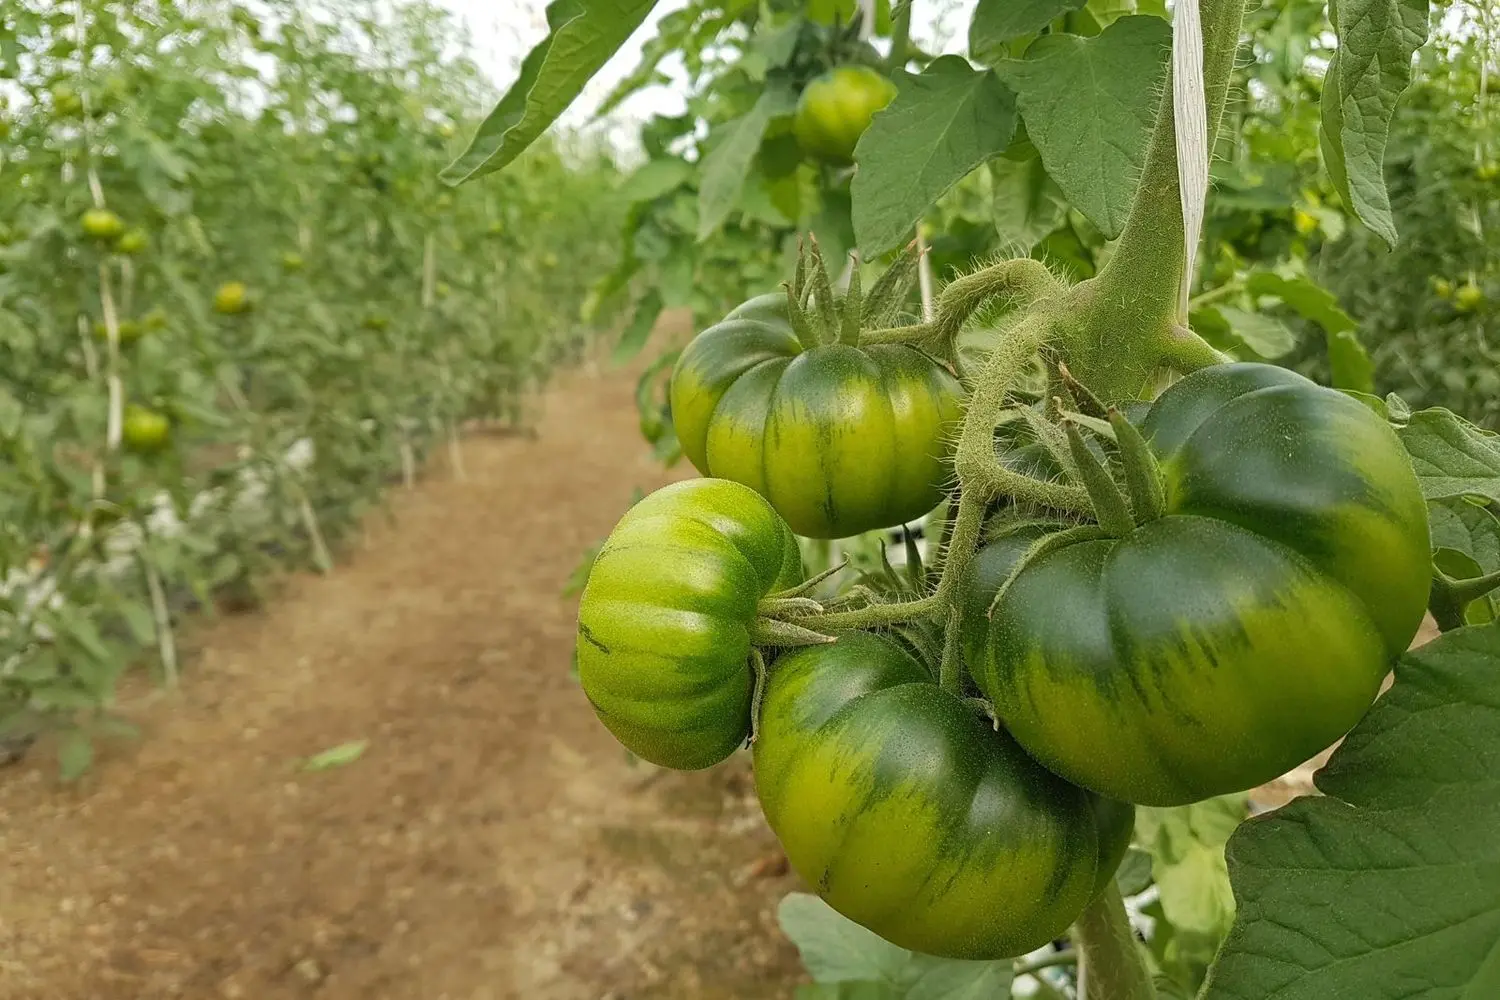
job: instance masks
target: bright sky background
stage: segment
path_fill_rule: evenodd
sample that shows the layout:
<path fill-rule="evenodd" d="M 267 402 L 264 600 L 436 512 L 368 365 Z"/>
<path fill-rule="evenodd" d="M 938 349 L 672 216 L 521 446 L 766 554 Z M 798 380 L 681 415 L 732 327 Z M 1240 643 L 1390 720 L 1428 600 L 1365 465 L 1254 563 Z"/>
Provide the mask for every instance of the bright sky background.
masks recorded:
<path fill-rule="evenodd" d="M 545 0 L 437 0 L 457 14 L 467 24 L 474 39 L 480 64 L 500 88 L 509 85 L 524 54 L 546 35 Z M 591 80 L 581 96 L 560 120 L 563 127 L 576 129 L 589 124 L 596 108 L 617 82 L 638 64 L 642 43 L 654 35 L 656 22 L 664 15 L 683 6 L 683 0 L 661 0 L 648 19 L 596 77 Z M 913 38 L 925 47 L 938 39 L 944 51 L 962 52 L 969 14 L 978 0 L 928 0 L 926 23 L 913 24 Z M 591 127 L 607 129 L 611 141 L 629 144 L 635 133 L 628 125 L 658 113 L 679 113 L 683 108 L 683 82 L 679 87 L 658 86 L 636 94 L 606 122 Z M 664 66 L 669 72 L 678 67 Z"/>

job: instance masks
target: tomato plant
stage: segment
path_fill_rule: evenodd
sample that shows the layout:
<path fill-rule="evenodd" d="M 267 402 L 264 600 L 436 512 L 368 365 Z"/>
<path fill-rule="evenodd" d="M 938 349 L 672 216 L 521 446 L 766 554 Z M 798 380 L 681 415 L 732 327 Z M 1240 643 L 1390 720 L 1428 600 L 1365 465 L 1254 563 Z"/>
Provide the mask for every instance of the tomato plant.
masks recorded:
<path fill-rule="evenodd" d="M 443 132 L 479 119 L 485 82 L 474 63 L 439 55 L 461 51 L 464 41 L 448 16 L 421 5 L 225 3 L 208 10 L 87 0 L 20 2 L 0 12 L 0 165 L 0 578 L 0 733 L 59 728 L 67 773 L 86 767 L 91 737 L 120 729 L 108 708 L 121 673 L 139 663 L 170 685 L 179 673 L 175 634 L 189 614 L 214 608 L 225 592 L 254 596 L 267 575 L 293 567 L 330 571 L 350 531 L 392 483 L 416 481 L 426 457 L 451 448 L 467 420 L 522 421 L 521 400 L 584 350 L 594 334 L 570 306 L 608 262 L 622 214 L 591 195 L 616 179 L 605 159 L 538 144 L 498 190 L 455 196 L 438 208 Z M 499 248 L 485 231 L 502 214 L 518 236 Z M 578 266 L 542 273 L 533 261 L 548 251 Z M 386 318 L 379 331 L 363 327 L 365 316 Z"/>
<path fill-rule="evenodd" d="M 1366 6 L 1272 3 L 1250 13 L 1231 0 L 1165 4 L 981 0 L 970 17 L 966 55 L 931 55 L 911 46 L 912 5 L 690 6 L 665 18 L 627 92 L 678 52 L 705 101 L 643 130 L 650 159 L 632 178 L 629 262 L 595 289 L 601 303 L 650 270 L 618 354 L 634 354 L 665 304 L 714 320 L 680 247 L 693 232 L 705 258 L 755 233 L 777 243 L 789 298 L 759 269 L 731 312 L 682 349 L 664 402 L 659 360 L 642 380 L 642 429 L 660 454 L 754 486 L 797 530 L 824 537 L 918 515 L 937 493 L 904 502 L 905 480 L 869 491 L 881 501 L 842 522 L 860 488 L 931 452 L 933 420 L 909 443 L 892 433 L 860 351 L 899 344 L 957 381 L 948 500 L 925 520 L 928 566 L 908 532 L 904 571 L 883 563 L 840 586 L 828 544 L 805 543 L 827 569 L 791 591 L 705 585 L 755 616 L 747 648 L 732 643 L 735 720 L 723 739 L 750 731 L 761 805 L 795 867 L 832 909 L 789 899 L 781 915 L 820 981 L 808 995 L 899 997 L 947 983 L 953 996 L 1002 995 L 1020 975 L 1038 991 L 1132 1000 L 1202 990 L 1207 998 L 1393 996 L 1440 966 L 1455 989 L 1491 990 L 1494 929 L 1440 944 L 1388 905 L 1410 864 L 1466 900 L 1421 906 L 1423 928 L 1449 928 L 1500 912 L 1489 841 L 1500 796 L 1492 777 L 1458 789 L 1440 771 L 1495 757 L 1493 694 L 1500 657 L 1500 439 L 1450 412 L 1371 393 L 1391 370 L 1321 279 L 1344 249 L 1397 244 L 1397 208 L 1437 196 L 1404 178 L 1388 194 L 1381 162 L 1429 163 L 1427 135 L 1391 131 L 1414 66 L 1458 78 L 1416 91 L 1433 116 L 1484 111 L 1495 25 L 1491 13 L 1455 4 L 1430 48 L 1427 3 L 1373 20 Z M 507 166 L 647 15 L 649 3 L 556 20 L 548 46 L 447 173 L 456 182 Z M 1448 133 L 1467 160 L 1461 174 L 1465 268 L 1400 265 L 1457 325 L 1487 314 L 1491 202 L 1467 195 L 1493 157 L 1487 116 Z M 1320 784 L 1343 801 L 1301 801 L 1246 824 L 1243 791 L 1347 735 Z M 817 135 L 812 126 L 832 68 L 877 68 L 895 87 L 887 106 Z M 679 710 L 676 659 L 636 669 L 633 710 L 664 724 Z M 944 283 L 912 304 L 904 282 L 929 242 Z M 655 643 L 659 627 L 643 614 L 614 622 L 616 642 Z M 834 266 L 788 253 L 791 232 L 812 229 Z M 1432 654 L 1406 652 L 1425 611 L 1445 633 Z M 1072 924 L 1073 950 L 1006 962 Z M 643 552 L 673 536 L 631 514 L 624 523 Z M 807 390 L 790 374 L 814 371 L 820 350 L 846 367 Z M 1127 814 L 1101 851 L 1095 806 L 1108 801 Z M 1140 948 L 1122 902 L 1127 893 L 1154 923 Z M 876 318 L 861 308 L 865 286 L 899 290 Z M 1135 851 L 1114 868 L 1133 802 Z M 868 963 L 818 953 L 857 940 Z M 764 704 L 747 695 L 744 669 L 765 675 Z M 597 43 L 553 62 L 564 38 Z M 1225 877 L 1250 905 L 1235 916 Z"/>

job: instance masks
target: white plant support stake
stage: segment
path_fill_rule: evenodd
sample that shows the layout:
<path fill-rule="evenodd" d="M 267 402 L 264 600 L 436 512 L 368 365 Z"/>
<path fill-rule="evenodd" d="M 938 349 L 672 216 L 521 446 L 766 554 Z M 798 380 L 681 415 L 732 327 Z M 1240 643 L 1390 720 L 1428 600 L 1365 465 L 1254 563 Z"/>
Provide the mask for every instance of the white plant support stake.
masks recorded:
<path fill-rule="evenodd" d="M 1179 292 L 1179 322 L 1186 323 L 1202 230 L 1209 177 L 1208 123 L 1203 73 L 1203 45 L 1199 0 L 1176 0 L 1173 19 L 1172 78 L 1176 148 L 1185 243 L 1185 264 Z"/>

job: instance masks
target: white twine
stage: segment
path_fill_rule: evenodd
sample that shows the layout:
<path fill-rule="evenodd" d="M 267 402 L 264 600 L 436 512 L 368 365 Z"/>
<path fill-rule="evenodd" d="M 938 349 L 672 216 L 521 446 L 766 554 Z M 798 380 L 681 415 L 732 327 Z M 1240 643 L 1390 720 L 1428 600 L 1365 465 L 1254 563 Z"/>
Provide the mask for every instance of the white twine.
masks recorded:
<path fill-rule="evenodd" d="M 1179 319 L 1186 321 L 1202 230 L 1209 177 L 1209 160 L 1207 114 L 1203 72 L 1203 45 L 1199 0 L 1176 0 L 1173 19 L 1172 72 L 1175 134 L 1185 245 L 1185 269 L 1180 283 L 1179 302 Z"/>

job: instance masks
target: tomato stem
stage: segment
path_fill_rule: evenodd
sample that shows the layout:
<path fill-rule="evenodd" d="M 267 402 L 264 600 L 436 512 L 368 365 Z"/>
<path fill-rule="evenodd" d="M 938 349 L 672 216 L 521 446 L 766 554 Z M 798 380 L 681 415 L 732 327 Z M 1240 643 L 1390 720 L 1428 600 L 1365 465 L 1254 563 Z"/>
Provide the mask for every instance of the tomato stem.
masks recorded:
<path fill-rule="evenodd" d="M 935 594 L 912 601 L 872 604 L 862 608 L 796 616 L 795 623 L 785 623 L 804 630 L 837 631 L 869 629 L 912 621 L 929 616 L 941 608 L 942 604 Z"/>
<path fill-rule="evenodd" d="M 1111 878 L 1102 893 L 1083 912 L 1075 926 L 1074 935 L 1088 979 L 1087 997 L 1080 1000 L 1154 1000 L 1156 993 L 1116 883 Z"/>

